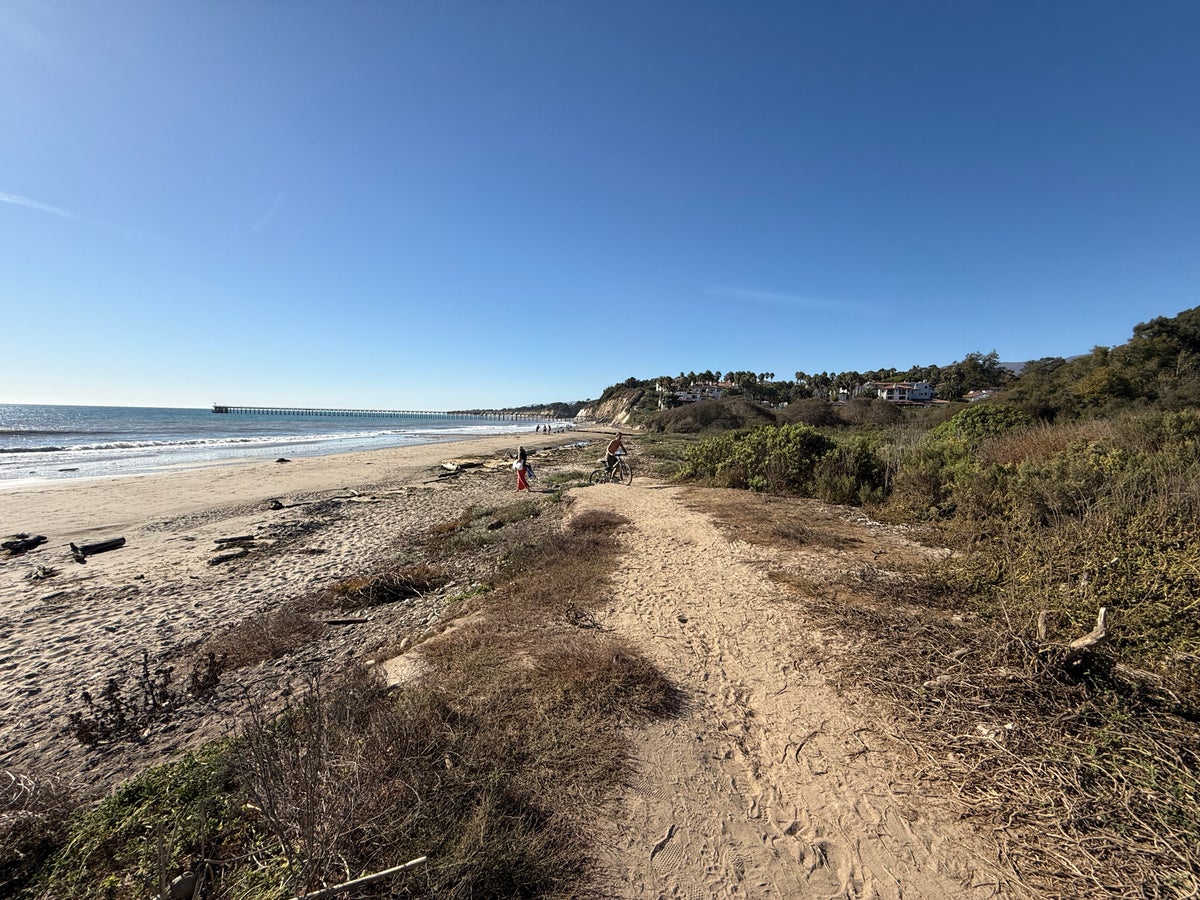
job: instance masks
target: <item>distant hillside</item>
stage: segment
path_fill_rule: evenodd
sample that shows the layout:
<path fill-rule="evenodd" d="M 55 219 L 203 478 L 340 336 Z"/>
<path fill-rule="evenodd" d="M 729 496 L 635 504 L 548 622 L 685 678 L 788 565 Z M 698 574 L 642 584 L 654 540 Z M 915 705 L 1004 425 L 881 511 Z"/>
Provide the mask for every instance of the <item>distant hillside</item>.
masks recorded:
<path fill-rule="evenodd" d="M 598 400 L 538 404 L 507 410 L 477 410 L 473 412 L 516 412 L 563 418 L 583 418 L 614 425 L 644 424 L 654 430 L 702 432 L 778 420 L 857 424 L 885 421 L 889 412 L 881 408 L 834 409 L 821 405 L 842 391 L 853 395 L 856 389 L 870 381 L 925 381 L 933 385 L 939 400 L 959 401 L 970 391 L 1001 389 L 997 400 L 1020 407 L 1044 420 L 1133 405 L 1151 405 L 1169 408 L 1200 403 L 1200 310 L 1200 306 L 1171 317 L 1160 317 L 1134 327 L 1132 340 L 1116 348 L 1097 348 L 1088 354 L 1001 363 L 997 353 L 972 352 L 950 364 L 829 373 L 795 372 L 795 379 L 776 379 L 774 373 L 696 371 L 647 379 L 632 377 L 604 389 Z M 670 403 L 672 395 L 713 381 L 728 384 L 722 401 L 679 405 L 676 409 L 659 411 L 660 387 Z"/>
<path fill-rule="evenodd" d="M 1091 353 L 1067 359 L 1055 357 L 1027 362 L 1018 377 L 996 400 L 1021 409 L 1043 420 L 1104 415 L 1130 408 L 1153 408 L 1172 410 L 1200 405 L 1200 306 L 1171 317 L 1159 317 L 1135 326 L 1130 341 L 1112 348 L 1096 347 Z"/>
<path fill-rule="evenodd" d="M 1000 366 L 1007 371 L 1018 376 L 1023 372 L 1025 368 L 1035 362 L 1035 360 L 1028 360 L 1021 362 L 1001 362 Z M 1063 358 L 1068 362 L 1083 358 L 1087 354 L 1077 354 L 1075 355 Z"/>
<path fill-rule="evenodd" d="M 655 412 L 648 417 L 646 424 L 648 430 L 659 432 L 684 433 L 697 433 L 721 431 L 764 425 L 778 424 L 778 417 L 773 410 L 743 397 L 736 396 L 717 400 L 700 401 L 676 408 Z"/>
<path fill-rule="evenodd" d="M 886 381 L 925 381 L 934 387 L 936 399 L 955 403 L 973 391 L 999 391 L 994 400 L 1022 408 L 1043 420 L 1112 411 L 1129 406 L 1151 406 L 1167 409 L 1200 404 L 1200 310 L 1199 306 L 1172 317 L 1160 317 L 1134 327 L 1132 340 L 1116 348 L 1098 347 L 1088 354 L 1017 362 L 1000 362 L 997 352 L 971 352 L 951 364 L 830 373 L 795 372 L 795 379 L 776 379 L 775 373 L 696 371 L 647 379 L 629 378 L 604 390 L 598 402 L 585 404 L 581 415 L 610 423 L 627 424 L 643 420 L 651 429 L 701 431 L 758 423 L 771 418 L 842 421 L 852 425 L 886 420 L 886 411 L 867 408 L 830 410 L 818 405 L 841 395 L 854 397 L 865 383 Z M 739 407 L 687 404 L 679 398 L 696 386 L 722 383 L 723 402 L 741 399 L 751 405 Z M 676 405 L 676 410 L 657 410 L 660 402 Z M 790 414 L 773 412 L 791 408 Z"/>
<path fill-rule="evenodd" d="M 474 415 L 522 415 L 550 419 L 573 419 L 584 405 L 586 401 L 574 401 L 572 402 L 557 402 L 533 404 L 518 407 L 482 409 L 452 410 L 451 413 Z"/>
<path fill-rule="evenodd" d="M 643 403 L 647 402 L 647 389 L 640 387 L 623 388 L 615 386 L 605 390 L 600 400 L 584 404 L 577 414 L 579 418 L 616 426 L 628 426 L 635 420 L 635 413 Z M 654 403 L 652 395 L 648 402 Z"/>

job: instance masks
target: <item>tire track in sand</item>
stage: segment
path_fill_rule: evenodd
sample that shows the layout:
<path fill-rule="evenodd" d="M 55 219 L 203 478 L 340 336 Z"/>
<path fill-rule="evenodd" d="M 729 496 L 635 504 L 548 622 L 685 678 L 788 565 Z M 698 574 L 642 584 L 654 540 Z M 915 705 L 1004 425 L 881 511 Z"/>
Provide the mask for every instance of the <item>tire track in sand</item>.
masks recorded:
<path fill-rule="evenodd" d="M 597 838 L 605 895 L 626 898 L 645 897 L 930 898 L 1003 896 L 979 839 L 933 798 L 916 795 L 904 776 L 905 753 L 830 688 L 804 657 L 812 632 L 805 629 L 802 605 L 787 597 L 751 562 L 747 545 L 729 541 L 709 519 L 682 503 L 680 488 L 642 483 L 631 487 L 602 485 L 578 492 L 576 510 L 606 509 L 631 519 L 621 567 L 613 576 L 613 600 L 598 618 L 652 660 L 687 697 L 681 716 L 629 733 L 634 746 L 633 773 Z"/>

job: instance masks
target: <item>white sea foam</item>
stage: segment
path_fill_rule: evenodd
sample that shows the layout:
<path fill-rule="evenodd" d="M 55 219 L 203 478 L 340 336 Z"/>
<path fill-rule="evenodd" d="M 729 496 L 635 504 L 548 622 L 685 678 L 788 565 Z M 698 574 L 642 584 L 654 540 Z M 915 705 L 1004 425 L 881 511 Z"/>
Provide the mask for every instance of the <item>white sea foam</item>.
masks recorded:
<path fill-rule="evenodd" d="M 68 478 L 129 475 L 243 459 L 320 455 L 531 430 L 542 421 L 460 416 L 417 416 L 386 420 L 373 417 L 309 417 L 215 414 L 207 410 L 139 409 L 135 408 L 0 406 L 0 483 L 7 485 Z"/>

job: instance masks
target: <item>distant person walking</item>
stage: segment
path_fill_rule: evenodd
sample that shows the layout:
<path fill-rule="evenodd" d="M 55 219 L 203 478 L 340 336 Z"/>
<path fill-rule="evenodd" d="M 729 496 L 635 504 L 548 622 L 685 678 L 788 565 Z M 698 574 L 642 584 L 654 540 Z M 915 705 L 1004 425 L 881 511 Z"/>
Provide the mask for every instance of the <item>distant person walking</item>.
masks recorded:
<path fill-rule="evenodd" d="M 525 490 L 529 490 L 528 474 L 529 476 L 529 468 L 527 460 L 527 451 L 523 446 L 519 446 L 516 460 L 513 467 L 517 472 L 517 491 Z"/>

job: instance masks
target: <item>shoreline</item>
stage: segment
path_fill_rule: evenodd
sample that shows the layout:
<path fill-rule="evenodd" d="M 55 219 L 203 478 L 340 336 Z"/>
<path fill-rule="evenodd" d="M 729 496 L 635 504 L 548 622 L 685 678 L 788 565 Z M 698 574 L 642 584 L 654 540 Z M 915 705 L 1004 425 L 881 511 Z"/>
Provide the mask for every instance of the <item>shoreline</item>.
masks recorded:
<path fill-rule="evenodd" d="M 258 429 L 240 435 L 173 432 L 151 435 L 154 424 L 134 423 L 128 435 L 105 431 L 79 433 L 63 446 L 33 447 L 0 447 L 0 493 L 55 483 L 152 475 L 187 469 L 203 469 L 254 462 L 271 462 L 282 456 L 296 459 L 350 454 L 524 434 L 541 434 L 530 425 L 508 422 L 484 427 L 462 423 L 440 428 L 408 427 L 382 430 L 274 432 L 265 423 Z M 563 431 L 575 431 L 579 426 L 574 422 L 557 426 Z M 16 436 L 18 445 L 23 432 L 4 432 Z M 52 437 L 58 442 L 58 431 Z"/>
<path fill-rule="evenodd" d="M 438 466 L 448 458 L 493 457 L 506 452 L 513 454 L 522 442 L 548 449 L 586 440 L 583 430 L 544 434 L 521 431 L 495 435 L 454 437 L 427 443 L 290 458 L 288 463 L 249 458 L 214 461 L 202 466 L 187 465 L 151 473 L 0 484 L 3 511 L 0 515 L 0 535 L 22 533 L 46 535 L 52 544 L 58 537 L 68 541 L 109 537 L 108 531 L 157 519 L 239 504 L 256 503 L 291 494 L 346 489 L 354 490 L 411 476 L 414 471 Z"/>

